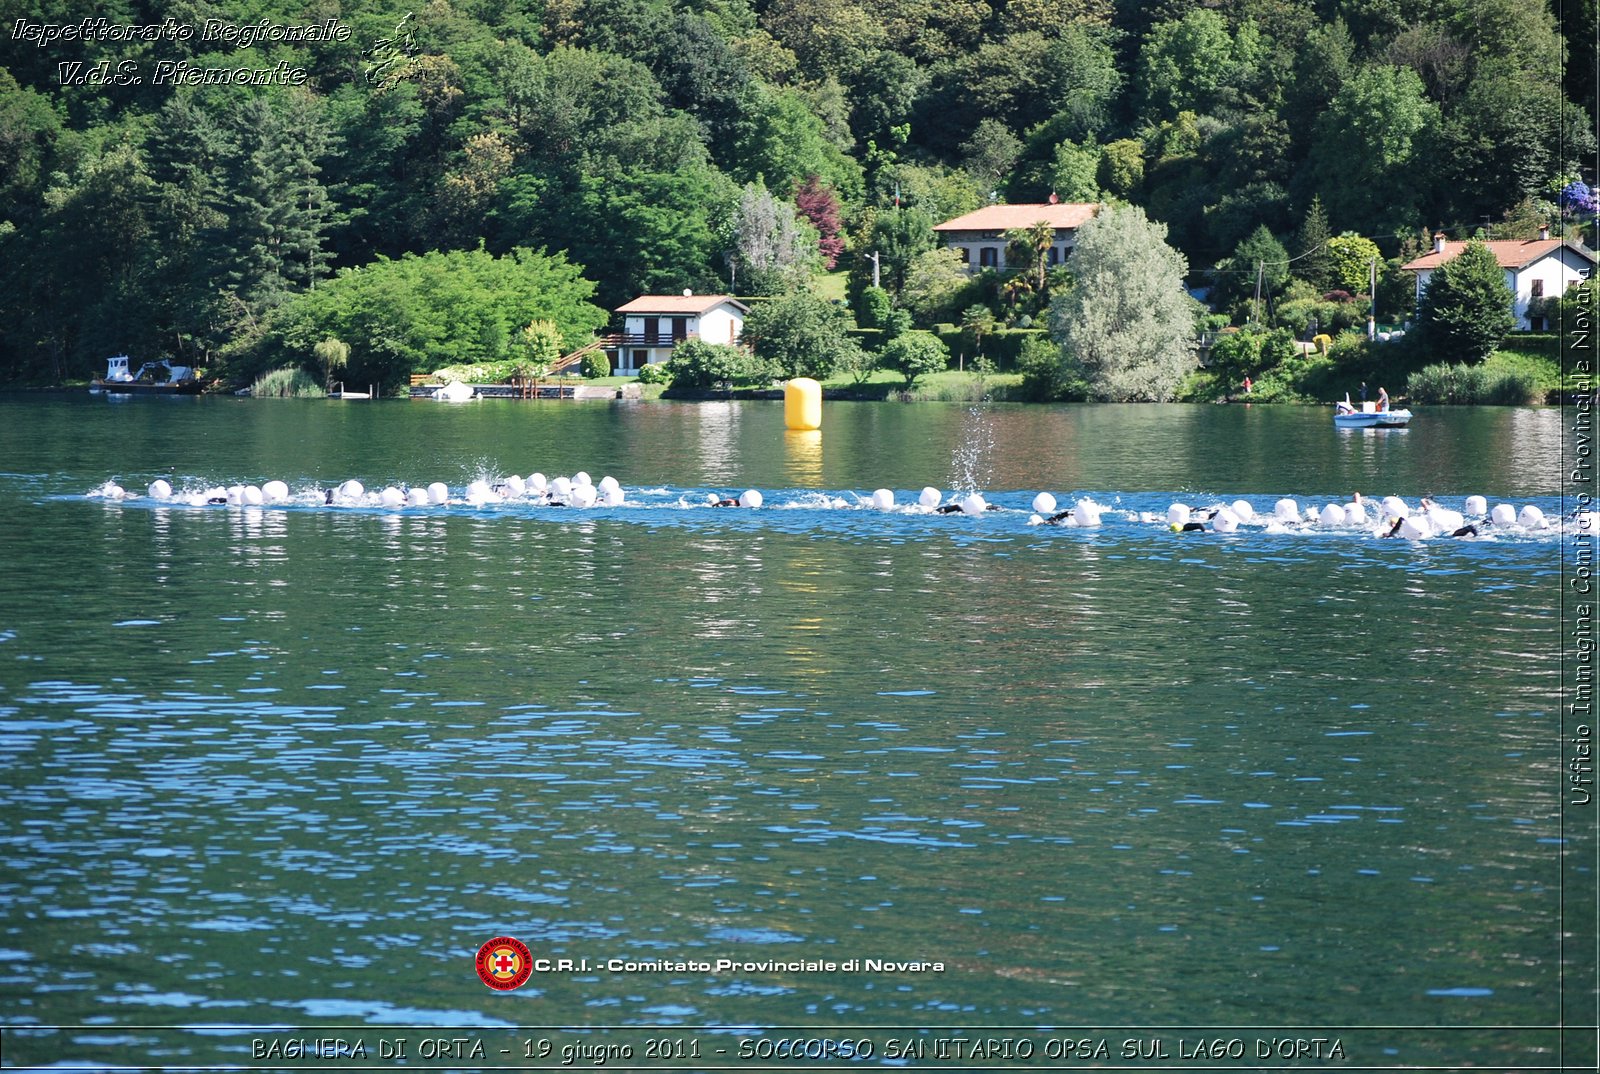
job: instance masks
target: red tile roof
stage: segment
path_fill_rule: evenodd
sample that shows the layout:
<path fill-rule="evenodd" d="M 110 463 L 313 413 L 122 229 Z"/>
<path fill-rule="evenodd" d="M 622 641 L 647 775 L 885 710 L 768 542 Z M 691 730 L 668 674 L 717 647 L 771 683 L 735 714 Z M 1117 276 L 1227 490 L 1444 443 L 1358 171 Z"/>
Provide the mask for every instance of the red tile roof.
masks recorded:
<path fill-rule="evenodd" d="M 685 315 L 702 314 L 725 302 L 731 303 L 742 311 L 747 311 L 747 307 L 732 296 L 726 295 L 642 295 L 617 308 L 618 313 Z"/>
<path fill-rule="evenodd" d="M 1100 205 L 1091 203 L 1025 203 L 990 205 L 936 225 L 934 231 L 1003 231 L 1030 227 L 1042 221 L 1060 230 L 1075 229 L 1083 224 L 1098 211 Z"/>
<path fill-rule="evenodd" d="M 1505 269 L 1521 269 L 1567 245 L 1591 261 L 1595 260 L 1594 254 L 1575 244 L 1552 238 L 1540 240 L 1491 240 L 1484 243 L 1495 256 L 1498 264 Z M 1433 269 L 1452 259 L 1464 250 L 1468 242 L 1443 242 L 1443 252 L 1431 252 L 1402 265 L 1403 270 L 1424 271 Z"/>

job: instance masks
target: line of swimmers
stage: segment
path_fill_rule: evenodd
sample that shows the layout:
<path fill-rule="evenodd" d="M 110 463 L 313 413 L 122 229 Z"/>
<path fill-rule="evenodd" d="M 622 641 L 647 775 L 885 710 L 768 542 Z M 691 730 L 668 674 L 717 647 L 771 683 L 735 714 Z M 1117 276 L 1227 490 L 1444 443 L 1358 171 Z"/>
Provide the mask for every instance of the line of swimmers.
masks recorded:
<path fill-rule="evenodd" d="M 1537 506 L 1496 505 L 1491 512 L 1483 496 L 1468 496 L 1464 512 L 1453 511 L 1423 497 L 1416 512 L 1397 496 L 1369 502 L 1356 492 L 1349 503 L 1304 510 L 1291 498 L 1278 499 L 1267 525 L 1268 532 L 1314 527 L 1378 526 L 1370 532 L 1381 538 L 1478 537 L 1487 529 L 1535 531 L 1554 525 Z M 555 507 L 621 506 L 626 500 L 621 485 L 609 475 L 596 484 L 582 471 L 570 477 L 516 476 L 492 483 L 482 478 L 468 484 L 463 501 L 470 506 L 483 506 L 509 500 Z M 261 486 L 210 487 L 203 492 L 175 493 L 169 481 L 151 481 L 147 492 L 152 499 L 199 505 L 259 506 L 294 502 L 288 487 L 283 481 L 270 481 Z M 441 482 L 405 490 L 392 486 L 371 494 L 356 480 L 318 490 L 325 505 L 402 507 L 447 505 L 452 492 Z M 1176 502 L 1168 508 L 1165 521 L 1173 532 L 1232 532 L 1258 518 L 1252 505 L 1243 499 L 1200 509 Z M 1043 491 L 1033 498 L 1030 524 L 1082 528 L 1099 526 L 1106 508 L 1085 497 L 1072 507 L 1058 512 L 1055 496 Z M 974 492 L 946 499 L 940 489 L 925 487 L 910 510 L 943 515 L 976 515 L 1005 509 Z M 760 490 L 750 489 L 736 495 L 707 493 L 706 504 L 719 508 L 761 508 L 766 500 Z M 854 502 L 830 496 L 827 507 L 864 507 L 887 511 L 897 508 L 894 491 L 882 488 Z M 1600 513 L 1573 512 L 1581 533 L 1600 532 Z M 88 495 L 121 500 L 130 494 L 110 480 Z M 1161 523 L 1162 519 L 1151 511 L 1129 516 L 1144 523 Z"/>

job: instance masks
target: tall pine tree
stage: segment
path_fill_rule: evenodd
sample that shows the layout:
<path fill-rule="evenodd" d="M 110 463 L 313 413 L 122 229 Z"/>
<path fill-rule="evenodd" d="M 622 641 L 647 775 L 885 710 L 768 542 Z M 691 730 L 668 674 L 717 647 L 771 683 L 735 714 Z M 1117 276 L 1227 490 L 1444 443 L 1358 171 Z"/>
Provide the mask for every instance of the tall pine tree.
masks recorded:
<path fill-rule="evenodd" d="M 236 321 L 252 323 L 295 291 L 310 288 L 329 271 L 324 235 L 331 221 L 330 199 L 320 180 L 319 156 L 327 150 L 329 134 L 311 97 L 295 94 L 275 102 L 264 95 L 246 98 L 234 111 L 232 127 L 233 145 L 224 187 L 213 204 L 222 212 L 222 223 L 212 231 L 221 287 L 230 295 Z"/>
<path fill-rule="evenodd" d="M 1333 285 L 1333 264 L 1328 246 L 1331 230 L 1320 196 L 1314 196 L 1296 237 L 1293 267 L 1293 274 L 1321 292 L 1327 292 Z"/>
<path fill-rule="evenodd" d="M 1468 363 L 1477 363 L 1494 351 L 1514 327 L 1513 296 L 1495 255 L 1482 241 L 1470 241 L 1463 250 L 1431 273 L 1419 310 L 1419 326 L 1432 351 Z"/>

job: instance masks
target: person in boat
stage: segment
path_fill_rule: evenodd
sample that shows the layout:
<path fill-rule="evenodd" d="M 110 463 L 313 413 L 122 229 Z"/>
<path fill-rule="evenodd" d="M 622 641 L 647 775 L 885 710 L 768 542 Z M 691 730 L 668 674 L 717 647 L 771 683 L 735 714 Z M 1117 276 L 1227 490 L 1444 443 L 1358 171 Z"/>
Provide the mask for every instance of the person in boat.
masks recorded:
<path fill-rule="evenodd" d="M 1390 409 L 1389 402 L 1389 398 L 1385 388 L 1380 387 L 1378 395 L 1377 408 L 1377 412 L 1386 412 Z"/>
<path fill-rule="evenodd" d="M 1355 408 L 1349 399 L 1349 396 L 1347 391 L 1345 399 L 1336 404 L 1336 412 L 1341 415 L 1355 413 Z"/>

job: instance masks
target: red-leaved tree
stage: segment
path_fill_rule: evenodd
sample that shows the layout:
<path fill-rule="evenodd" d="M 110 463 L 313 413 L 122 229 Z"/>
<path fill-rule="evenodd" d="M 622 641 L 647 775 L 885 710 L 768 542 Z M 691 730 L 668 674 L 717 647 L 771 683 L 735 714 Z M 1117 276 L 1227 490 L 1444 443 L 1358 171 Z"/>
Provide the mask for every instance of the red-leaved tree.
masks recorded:
<path fill-rule="evenodd" d="M 840 234 L 841 226 L 840 204 L 833 191 L 823 184 L 819 177 L 813 174 L 796 186 L 793 197 L 798 212 L 815 227 L 819 236 L 818 247 L 826 269 L 833 270 L 845 243 Z"/>

